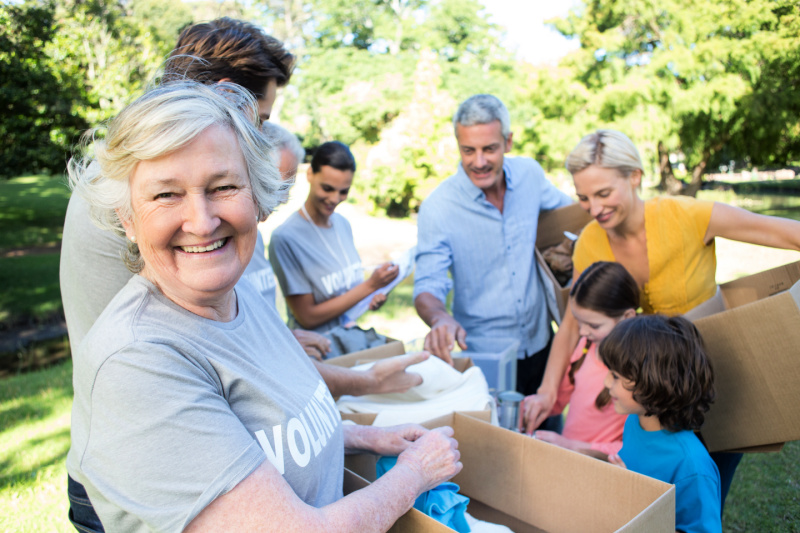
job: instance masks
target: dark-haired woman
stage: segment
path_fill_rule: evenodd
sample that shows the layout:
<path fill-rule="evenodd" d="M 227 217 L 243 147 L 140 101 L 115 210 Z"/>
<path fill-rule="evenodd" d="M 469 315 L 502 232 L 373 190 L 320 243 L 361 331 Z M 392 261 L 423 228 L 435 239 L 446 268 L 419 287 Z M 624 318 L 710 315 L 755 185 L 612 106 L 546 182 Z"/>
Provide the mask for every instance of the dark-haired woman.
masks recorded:
<path fill-rule="evenodd" d="M 355 159 L 347 146 L 337 141 L 323 143 L 314 154 L 308 171 L 309 193 L 304 205 L 273 232 L 269 248 L 269 257 L 287 303 L 290 327 L 312 330 L 322 333 L 345 324 L 344 313 L 375 291 L 389 284 L 398 274 L 398 267 L 390 263 L 381 264 L 365 281 L 361 260 L 354 244 L 352 230 L 346 219 L 335 212 L 336 207 L 348 197 L 356 166 Z M 385 295 L 377 294 L 371 301 L 370 310 L 378 309 L 385 300 Z"/>

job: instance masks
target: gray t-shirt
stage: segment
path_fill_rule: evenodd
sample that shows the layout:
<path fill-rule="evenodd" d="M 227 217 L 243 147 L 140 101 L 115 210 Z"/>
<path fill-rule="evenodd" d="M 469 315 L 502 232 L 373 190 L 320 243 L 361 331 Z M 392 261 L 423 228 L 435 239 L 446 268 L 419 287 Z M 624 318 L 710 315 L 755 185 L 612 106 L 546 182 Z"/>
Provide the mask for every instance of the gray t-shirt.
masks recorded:
<path fill-rule="evenodd" d="M 280 226 L 273 231 L 269 246 L 269 257 L 284 296 L 312 294 L 316 304 L 324 302 L 349 290 L 365 280 L 360 257 L 355 247 L 352 230 L 346 219 L 335 212 L 330 217 L 331 227 L 323 228 L 313 225 L 296 211 Z M 321 334 L 341 325 L 341 316 L 314 329 Z M 301 328 L 291 313 L 287 305 L 290 328 Z"/>
<path fill-rule="evenodd" d="M 238 314 L 232 322 L 220 322 L 202 318 L 174 304 L 144 278 L 136 275 L 110 302 L 78 349 L 73 375 L 75 395 L 72 414 L 72 445 L 67 458 L 68 473 L 84 486 L 107 531 L 182 531 L 210 502 L 233 488 L 268 458 L 304 502 L 320 508 L 342 497 L 343 443 L 341 420 L 326 386 L 274 309 L 243 279 L 236 287 Z"/>
<path fill-rule="evenodd" d="M 275 275 L 271 266 L 265 255 L 266 249 L 260 231 L 258 231 L 254 253 L 241 278 L 249 281 L 273 308 L 276 304 L 276 282 Z"/>
<path fill-rule="evenodd" d="M 126 239 L 109 231 L 101 229 L 91 222 L 89 215 L 89 206 L 79 194 L 75 193 L 70 198 L 64 224 L 60 261 L 60 289 L 70 342 L 73 347 L 77 347 L 108 303 L 133 275 L 122 262 L 122 254 L 127 248 Z"/>

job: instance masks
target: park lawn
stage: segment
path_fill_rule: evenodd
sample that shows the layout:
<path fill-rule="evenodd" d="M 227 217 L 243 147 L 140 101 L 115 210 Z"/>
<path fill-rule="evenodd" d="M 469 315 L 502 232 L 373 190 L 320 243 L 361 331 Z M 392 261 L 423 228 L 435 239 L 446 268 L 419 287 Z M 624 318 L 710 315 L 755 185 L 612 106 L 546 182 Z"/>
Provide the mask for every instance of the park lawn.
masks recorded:
<path fill-rule="evenodd" d="M 35 320 L 46 318 L 62 310 L 59 280 L 59 269 L 60 253 L 52 253 L 0 258 L 0 287 L 4 287 L 0 294 L 0 324 L 14 321 L 23 317 Z"/>
<path fill-rule="evenodd" d="M 0 181 L 0 251 L 23 247 L 55 245 L 61 241 L 63 224 L 70 193 L 63 176 L 55 177 L 40 175 L 31 175 Z"/>
<path fill-rule="evenodd" d="M 70 407 L 72 398 L 71 361 L 47 369 L 3 380 L 0 389 L 0 507 L 0 532 L 34 532 L 73 531 L 67 519 L 66 474 L 64 463 L 69 446 Z M 800 442 L 791 442 L 780 453 L 746 454 L 737 472 L 726 507 L 723 531 L 728 532 L 763 531 L 786 533 L 800 531 Z"/>
<path fill-rule="evenodd" d="M 67 520 L 66 471 L 64 463 L 70 442 L 69 428 L 72 399 L 72 363 L 67 362 L 47 369 L 2 380 L 0 389 L 0 490 L 0 532 L 39 532 L 74 531 Z"/>
<path fill-rule="evenodd" d="M 0 295 L 0 325 L 30 320 L 39 321 L 46 319 L 61 311 L 61 306 L 58 272 L 59 256 L 57 245 L 61 242 L 64 219 L 70 194 L 63 177 L 52 177 L 40 175 L 30 175 L 0 182 L 0 287 L 4 287 Z M 10 250 L 40 247 L 52 248 L 52 253 L 47 253 L 2 257 L 1 253 Z"/>

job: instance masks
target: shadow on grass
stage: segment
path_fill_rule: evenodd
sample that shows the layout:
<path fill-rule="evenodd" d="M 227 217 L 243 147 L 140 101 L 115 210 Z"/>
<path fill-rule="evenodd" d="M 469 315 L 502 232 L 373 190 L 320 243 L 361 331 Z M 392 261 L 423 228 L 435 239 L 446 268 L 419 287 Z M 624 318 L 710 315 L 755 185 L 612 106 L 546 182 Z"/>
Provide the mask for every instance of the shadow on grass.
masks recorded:
<path fill-rule="evenodd" d="M 0 472 L 4 472 L 0 476 L 0 491 L 29 483 L 36 483 L 39 471 L 58 464 L 64 463 L 70 446 L 70 427 L 66 426 L 20 443 L 17 447 L 4 451 L 5 456 L 0 462 Z M 23 454 L 27 455 L 42 446 L 48 450 L 36 454 L 38 459 L 31 465 L 24 469 L 16 468 L 18 462 L 13 459 Z"/>

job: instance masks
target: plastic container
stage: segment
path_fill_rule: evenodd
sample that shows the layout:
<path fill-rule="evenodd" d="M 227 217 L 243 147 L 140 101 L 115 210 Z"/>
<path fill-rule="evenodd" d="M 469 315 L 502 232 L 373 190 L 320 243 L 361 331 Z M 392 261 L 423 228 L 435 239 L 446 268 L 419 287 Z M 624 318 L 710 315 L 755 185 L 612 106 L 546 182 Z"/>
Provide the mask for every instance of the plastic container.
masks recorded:
<path fill-rule="evenodd" d="M 476 366 L 480 367 L 484 374 L 490 389 L 499 392 L 510 390 L 516 390 L 517 360 L 517 353 L 519 346 L 519 341 L 514 339 L 498 337 L 476 337 L 468 336 L 466 340 L 468 350 L 453 354 L 454 357 L 470 357 Z"/>

